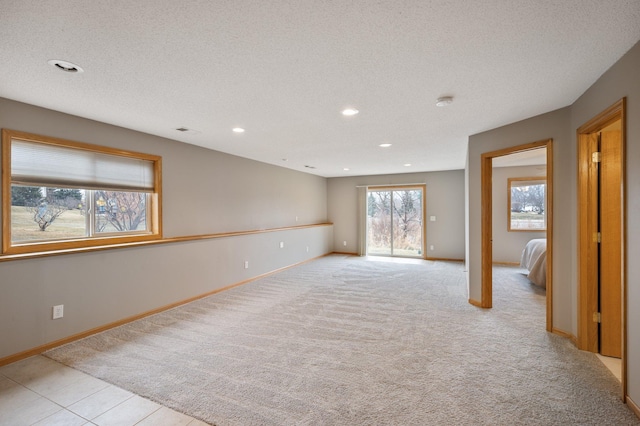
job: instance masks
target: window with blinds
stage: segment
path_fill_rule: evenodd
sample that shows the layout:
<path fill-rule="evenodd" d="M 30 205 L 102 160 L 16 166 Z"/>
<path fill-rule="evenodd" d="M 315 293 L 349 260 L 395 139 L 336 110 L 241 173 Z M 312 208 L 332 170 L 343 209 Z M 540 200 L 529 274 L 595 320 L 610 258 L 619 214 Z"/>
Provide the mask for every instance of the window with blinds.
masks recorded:
<path fill-rule="evenodd" d="M 13 131 L 4 129 L 2 133 L 2 187 L 3 253 L 23 253 L 124 243 L 161 238 L 161 231 L 159 209 L 161 192 L 160 187 L 161 157 Z"/>

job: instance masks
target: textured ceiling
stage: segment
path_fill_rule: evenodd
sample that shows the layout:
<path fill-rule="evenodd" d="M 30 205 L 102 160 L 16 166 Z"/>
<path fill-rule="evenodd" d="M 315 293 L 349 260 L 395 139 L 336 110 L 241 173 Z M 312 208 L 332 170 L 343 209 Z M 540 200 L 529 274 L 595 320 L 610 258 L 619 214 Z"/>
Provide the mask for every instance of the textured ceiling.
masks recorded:
<path fill-rule="evenodd" d="M 460 0 L 334 1 L 156 0 L 98 1 L 76 0 L 20 1 L 0 0 L 0 96 L 326 177 L 458 169 L 465 168 L 467 136 L 572 104 L 595 80 L 640 39 L 640 0 Z M 82 66 L 84 73 L 67 74 L 47 64 L 49 59 L 62 59 Z M 437 97 L 454 96 L 454 103 L 442 109 L 435 106 Z M 361 110 L 355 117 L 343 117 L 339 112 L 348 105 Z M 174 130 L 183 126 L 197 131 L 186 134 Z M 242 135 L 231 132 L 236 125 L 247 129 Z M 386 150 L 377 146 L 386 142 L 394 144 Z"/>

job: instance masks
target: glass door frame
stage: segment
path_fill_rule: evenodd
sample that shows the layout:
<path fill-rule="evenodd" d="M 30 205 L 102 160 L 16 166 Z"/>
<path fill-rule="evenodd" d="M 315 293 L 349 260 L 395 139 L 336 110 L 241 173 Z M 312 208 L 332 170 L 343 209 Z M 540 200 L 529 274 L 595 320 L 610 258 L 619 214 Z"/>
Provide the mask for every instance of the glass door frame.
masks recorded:
<path fill-rule="evenodd" d="M 426 184 L 404 184 L 400 185 L 392 185 L 366 186 L 365 203 L 365 254 L 368 256 L 379 256 L 420 259 L 426 259 Z M 407 255 L 399 255 L 394 253 L 393 217 L 394 215 L 392 206 L 393 202 L 393 191 L 405 191 L 407 190 L 417 190 L 421 191 L 420 221 L 421 225 L 421 247 L 417 256 Z M 372 192 L 380 192 L 387 191 L 391 192 L 390 196 L 391 206 L 391 233 L 390 240 L 391 248 L 391 254 L 382 254 L 370 253 L 369 248 L 369 204 L 369 194 Z"/>

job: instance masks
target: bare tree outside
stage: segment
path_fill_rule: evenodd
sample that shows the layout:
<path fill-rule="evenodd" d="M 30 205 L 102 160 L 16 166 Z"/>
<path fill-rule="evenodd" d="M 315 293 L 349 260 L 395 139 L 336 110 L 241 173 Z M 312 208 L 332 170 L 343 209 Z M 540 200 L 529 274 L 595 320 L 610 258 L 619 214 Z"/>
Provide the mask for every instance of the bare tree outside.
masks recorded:
<path fill-rule="evenodd" d="M 545 196 L 545 184 L 537 184 L 533 185 L 513 186 L 511 188 L 511 210 L 517 212 L 532 211 L 541 214 L 544 212 Z"/>
<path fill-rule="evenodd" d="M 38 226 L 40 231 L 44 231 L 61 215 L 69 209 L 65 206 L 54 203 L 49 203 L 44 199 L 38 206 L 28 206 L 27 209 L 32 214 L 33 220 Z"/>
<path fill-rule="evenodd" d="M 32 215 L 33 220 L 38 226 L 40 231 L 44 231 L 55 222 L 57 218 L 67 211 L 73 209 L 80 208 L 82 195 L 79 190 L 55 188 L 47 188 L 25 187 L 35 189 L 42 195 L 37 202 L 33 197 L 34 191 L 31 191 L 31 198 L 23 204 Z M 21 190 L 15 191 L 18 195 Z M 23 188 L 22 192 L 26 192 Z"/>
<path fill-rule="evenodd" d="M 132 231 L 143 229 L 146 224 L 146 214 L 147 206 L 145 193 L 135 192 L 105 191 L 96 191 L 95 197 L 96 221 L 96 232 L 117 232 Z"/>
<path fill-rule="evenodd" d="M 409 245 L 412 245 L 408 240 L 413 240 L 416 232 L 418 232 L 422 222 L 421 191 L 413 190 L 404 190 L 402 191 L 394 191 L 394 201 L 393 205 L 394 215 L 396 219 L 395 224 L 397 228 L 396 236 L 399 237 Z"/>
<path fill-rule="evenodd" d="M 375 247 L 377 252 L 381 254 L 391 254 L 391 191 L 370 191 L 368 198 L 368 235 L 369 247 Z"/>

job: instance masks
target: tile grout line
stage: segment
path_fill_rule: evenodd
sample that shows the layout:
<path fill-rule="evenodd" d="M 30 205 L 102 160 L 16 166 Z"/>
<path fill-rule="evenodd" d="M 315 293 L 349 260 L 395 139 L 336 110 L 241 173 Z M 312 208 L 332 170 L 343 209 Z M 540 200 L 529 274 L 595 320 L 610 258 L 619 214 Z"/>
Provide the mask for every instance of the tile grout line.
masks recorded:
<path fill-rule="evenodd" d="M 138 396 L 132 392 L 126 391 L 129 392 L 131 395 L 119 403 L 107 410 L 99 414 L 92 419 L 88 420 L 91 421 L 93 424 L 93 420 L 113 410 L 136 396 Z"/>
<path fill-rule="evenodd" d="M 87 377 L 91 377 L 98 380 L 104 384 L 104 387 L 85 395 L 81 398 L 68 404 L 67 406 L 53 400 L 49 397 L 34 389 L 27 384 L 22 383 L 10 377 L 3 373 L 0 373 L 0 378 L 5 379 L 22 389 L 31 393 L 35 396 L 36 400 L 41 398 L 60 408 L 57 411 L 37 420 L 32 420 L 31 425 L 41 422 L 52 416 L 65 412 L 84 421 L 86 425 L 96 425 L 93 420 L 119 407 L 123 404 L 136 396 L 151 402 L 155 402 L 134 393 L 127 391 L 130 395 L 116 405 L 90 419 L 72 410 L 69 407 L 82 401 L 110 387 L 125 390 L 100 379 L 96 378 L 82 371 L 74 369 Z M 139 424 L 163 408 L 164 406 L 156 403 L 158 407 L 143 418 L 132 424 L 132 426 Z M 70 389 L 77 385 L 80 380 L 68 384 L 62 389 Z M 187 415 L 190 424 L 198 420 L 193 417 Z M 64 367 L 66 365 L 54 361 Z"/>
<path fill-rule="evenodd" d="M 164 406 L 161 405 L 156 403 L 156 404 L 160 406 L 157 409 L 150 413 L 146 416 L 135 423 L 134 422 L 134 426 L 139 424 L 157 412 L 163 408 Z M 156 402 L 149 400 L 150 401 L 155 403 Z"/>

